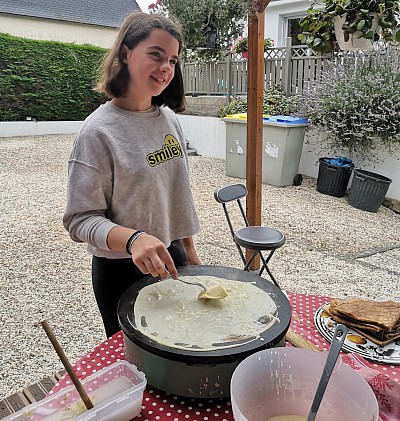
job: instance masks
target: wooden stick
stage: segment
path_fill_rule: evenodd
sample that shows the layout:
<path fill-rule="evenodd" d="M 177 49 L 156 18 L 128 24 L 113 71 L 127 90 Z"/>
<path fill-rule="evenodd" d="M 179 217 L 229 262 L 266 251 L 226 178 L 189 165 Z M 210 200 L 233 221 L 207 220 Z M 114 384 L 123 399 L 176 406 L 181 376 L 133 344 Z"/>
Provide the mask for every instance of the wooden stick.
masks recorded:
<path fill-rule="evenodd" d="M 310 342 L 302 336 L 290 328 L 289 328 L 286 334 L 286 340 L 296 347 L 320 352 L 322 351 L 321 349 Z"/>
<path fill-rule="evenodd" d="M 72 381 L 87 409 L 89 410 L 93 408 L 94 406 L 82 385 L 74 371 L 71 365 L 51 329 L 46 320 L 42 320 L 41 324 L 52 344 L 63 364 Z"/>

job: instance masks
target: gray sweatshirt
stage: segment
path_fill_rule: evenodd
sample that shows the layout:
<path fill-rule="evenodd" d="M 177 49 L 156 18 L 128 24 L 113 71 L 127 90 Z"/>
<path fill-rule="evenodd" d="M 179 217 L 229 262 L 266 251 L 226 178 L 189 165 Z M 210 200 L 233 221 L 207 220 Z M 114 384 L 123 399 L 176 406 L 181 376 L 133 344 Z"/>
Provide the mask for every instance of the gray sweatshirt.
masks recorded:
<path fill-rule="evenodd" d="M 106 102 L 90 115 L 77 135 L 68 164 L 68 187 L 66 208 L 63 219 L 63 224 L 74 241 L 88 243 L 88 252 L 99 257 L 116 258 L 126 258 L 131 256 L 125 253 L 111 251 L 107 244 L 107 237 L 110 230 L 117 225 L 142 230 L 160 239 L 168 247 L 171 241 L 191 236 L 199 232 L 200 227 L 195 208 L 189 180 L 187 159 L 182 130 L 174 113 L 168 108 L 158 108 L 153 112 L 148 113 L 130 112 L 119 108 L 110 102 Z"/>

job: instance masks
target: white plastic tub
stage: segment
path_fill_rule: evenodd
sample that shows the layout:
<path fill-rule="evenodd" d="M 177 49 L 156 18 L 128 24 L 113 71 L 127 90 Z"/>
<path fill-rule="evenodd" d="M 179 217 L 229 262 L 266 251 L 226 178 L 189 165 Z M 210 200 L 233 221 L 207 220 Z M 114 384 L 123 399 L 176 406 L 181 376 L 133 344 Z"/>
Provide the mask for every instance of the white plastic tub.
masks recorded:
<path fill-rule="evenodd" d="M 264 421 L 276 416 L 289 415 L 307 417 L 326 361 L 327 352 L 318 352 L 294 348 L 285 348 L 281 347 L 263 350 L 253 354 L 240 363 L 233 374 L 231 382 L 231 397 L 233 414 L 235 421 Z M 367 382 L 354 370 L 342 362 L 339 356 L 316 417 L 316 421 L 378 421 L 378 405 L 376 397 Z"/>
<path fill-rule="evenodd" d="M 125 361 L 120 361 L 98 371 L 81 382 L 94 405 L 91 410 L 87 410 L 74 386 L 70 386 L 38 402 L 34 403 L 7 417 L 2 421 L 67 421 L 71 420 L 78 421 L 98 420 L 109 421 L 128 421 L 140 414 L 144 391 L 147 382 L 144 374 L 133 365 Z"/>

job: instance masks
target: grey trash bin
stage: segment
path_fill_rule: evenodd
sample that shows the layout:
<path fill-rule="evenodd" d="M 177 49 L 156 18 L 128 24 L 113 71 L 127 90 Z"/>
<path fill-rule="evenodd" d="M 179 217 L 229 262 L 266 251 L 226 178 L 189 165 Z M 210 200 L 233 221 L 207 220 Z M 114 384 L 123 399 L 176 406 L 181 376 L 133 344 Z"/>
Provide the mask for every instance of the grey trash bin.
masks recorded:
<path fill-rule="evenodd" d="M 302 181 L 302 177 L 298 172 L 299 165 L 304 141 L 305 129 L 308 123 L 308 119 L 289 116 L 273 116 L 264 118 L 263 155 L 263 166 L 262 170 L 263 176 L 263 182 L 271 185 L 278 186 L 299 185 Z"/>
<path fill-rule="evenodd" d="M 246 114 L 241 114 L 242 118 L 235 114 L 233 118 L 226 117 L 222 120 L 226 122 L 226 175 L 229 176 L 244 179 L 246 178 L 246 150 L 247 128 L 247 123 Z"/>
<path fill-rule="evenodd" d="M 305 128 L 309 121 L 305 118 L 299 118 L 288 116 L 272 116 L 268 117 L 264 117 L 263 126 L 263 159 L 262 182 L 276 186 L 284 186 L 296 184 L 301 184 L 301 177 L 298 173 L 298 169 L 302 150 L 305 132 Z M 226 122 L 226 175 L 238 178 L 246 179 L 246 153 L 247 123 L 246 114 L 237 114 L 222 120 Z"/>

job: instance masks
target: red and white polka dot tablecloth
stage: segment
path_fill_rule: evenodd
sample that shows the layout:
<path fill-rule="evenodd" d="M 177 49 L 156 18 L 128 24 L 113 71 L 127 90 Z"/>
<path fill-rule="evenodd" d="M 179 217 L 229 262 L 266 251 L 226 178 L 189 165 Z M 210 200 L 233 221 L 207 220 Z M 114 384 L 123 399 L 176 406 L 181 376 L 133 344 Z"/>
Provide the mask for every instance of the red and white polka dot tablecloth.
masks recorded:
<path fill-rule="evenodd" d="M 183 420 L 196 421 L 233 421 L 233 416 L 229 399 L 194 399 L 175 396 L 158 390 L 148 385 L 144 392 L 142 411 L 138 418 L 147 421 L 179 421 Z M 400 421 L 400 366 L 377 364 L 369 362 L 355 354 L 342 354 L 343 361 L 359 372 L 360 375 L 366 379 L 376 394 L 380 408 L 380 415 L 383 421 Z M 288 293 L 288 297 L 292 306 L 293 313 L 291 328 L 323 350 L 329 350 L 329 344 L 320 334 L 314 325 L 314 313 L 323 305 L 333 299 L 329 297 Z M 101 369 L 117 361 L 125 359 L 123 343 L 123 335 L 121 331 L 97 346 L 81 359 L 72 367 L 81 380 Z M 56 384 L 50 393 L 54 393 L 65 387 L 73 384 L 67 374 Z"/>

